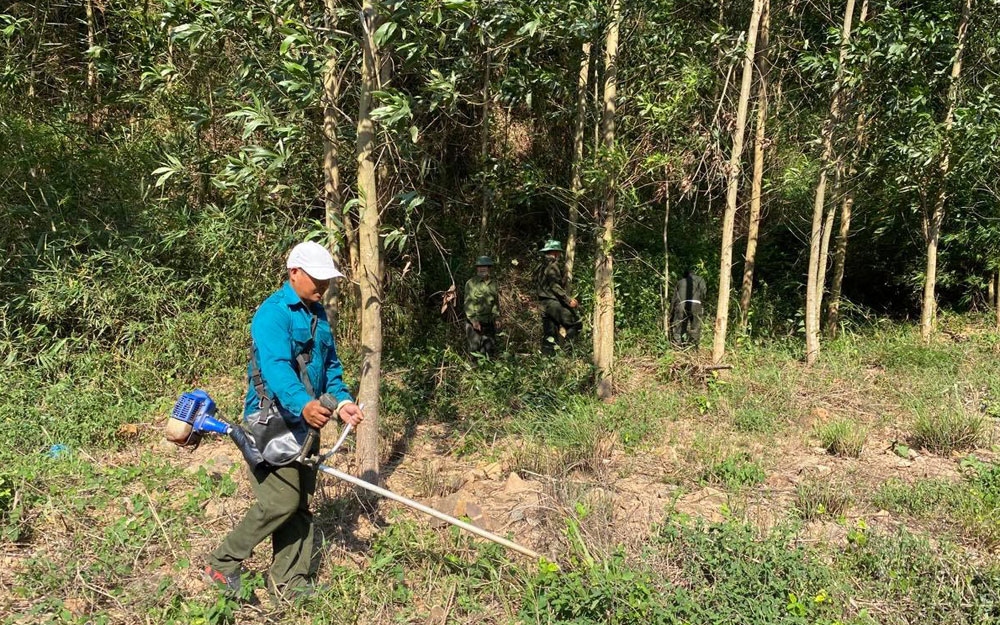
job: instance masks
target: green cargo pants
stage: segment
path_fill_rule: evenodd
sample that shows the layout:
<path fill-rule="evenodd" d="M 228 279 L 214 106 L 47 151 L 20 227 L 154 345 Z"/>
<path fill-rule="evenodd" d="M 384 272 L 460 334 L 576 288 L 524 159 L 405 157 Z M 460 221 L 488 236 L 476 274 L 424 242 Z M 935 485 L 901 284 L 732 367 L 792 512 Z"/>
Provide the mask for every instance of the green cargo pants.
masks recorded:
<path fill-rule="evenodd" d="M 273 558 L 270 570 L 271 583 L 280 590 L 306 584 L 310 582 L 314 534 L 313 516 L 309 509 L 311 498 L 315 491 L 317 471 L 296 462 L 282 467 L 263 465 L 251 471 L 251 480 L 257 499 L 241 521 L 227 536 L 223 542 L 209 557 L 210 566 L 227 576 L 240 570 L 241 562 L 250 556 L 255 547 L 270 535 L 272 540 Z"/>

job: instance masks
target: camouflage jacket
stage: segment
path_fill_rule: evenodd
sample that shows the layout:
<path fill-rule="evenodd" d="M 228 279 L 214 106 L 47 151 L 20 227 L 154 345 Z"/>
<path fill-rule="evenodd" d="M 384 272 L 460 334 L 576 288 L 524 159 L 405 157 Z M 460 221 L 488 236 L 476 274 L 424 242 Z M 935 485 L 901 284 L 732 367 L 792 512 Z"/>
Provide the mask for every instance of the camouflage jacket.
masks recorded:
<path fill-rule="evenodd" d="M 498 291 L 495 281 L 491 278 L 484 279 L 476 275 L 467 281 L 464 292 L 464 308 L 466 317 L 471 321 L 488 322 L 494 321 L 499 315 L 499 302 Z"/>
<path fill-rule="evenodd" d="M 563 266 L 559 260 L 549 259 L 540 274 L 537 295 L 540 300 L 550 299 L 559 301 L 564 306 L 569 307 L 571 298 L 567 294 L 565 290 L 567 281 L 563 268 Z"/>

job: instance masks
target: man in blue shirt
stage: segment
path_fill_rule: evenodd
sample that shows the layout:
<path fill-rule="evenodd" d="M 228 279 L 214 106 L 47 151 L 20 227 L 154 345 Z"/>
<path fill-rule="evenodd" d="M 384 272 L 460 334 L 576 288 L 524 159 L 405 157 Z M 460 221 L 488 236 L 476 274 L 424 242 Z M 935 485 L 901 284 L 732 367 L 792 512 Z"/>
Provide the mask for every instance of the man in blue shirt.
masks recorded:
<path fill-rule="evenodd" d="M 291 429 L 302 428 L 302 422 L 319 430 L 336 415 L 344 422 L 356 427 L 364 416 L 344 384 L 342 367 L 321 300 L 332 280 L 341 276 L 328 251 L 318 243 L 306 242 L 294 247 L 287 260 L 288 281 L 260 305 L 251 322 L 254 361 L 248 367 L 249 384 L 243 418 L 249 424 L 261 418 L 283 418 Z M 269 587 L 280 594 L 311 590 L 312 584 L 313 519 L 309 507 L 316 483 L 316 469 L 298 462 L 277 466 L 267 462 L 250 470 L 257 500 L 239 524 L 209 557 L 206 575 L 233 594 L 239 594 L 243 560 L 249 557 L 256 546 L 270 535 L 272 540 L 273 559 L 269 572 Z M 337 399 L 336 411 L 321 405 L 318 397 L 327 392 Z M 301 354 L 308 354 L 305 374 L 299 371 Z M 255 368 L 259 369 L 259 378 L 255 380 Z"/>

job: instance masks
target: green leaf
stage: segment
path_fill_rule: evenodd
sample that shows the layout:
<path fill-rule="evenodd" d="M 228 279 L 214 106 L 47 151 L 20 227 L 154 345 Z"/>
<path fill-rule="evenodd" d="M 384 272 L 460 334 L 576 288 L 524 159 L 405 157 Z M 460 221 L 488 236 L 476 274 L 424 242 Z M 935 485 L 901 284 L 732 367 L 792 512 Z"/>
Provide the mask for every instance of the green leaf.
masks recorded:
<path fill-rule="evenodd" d="M 384 23 L 377 29 L 373 35 L 373 42 L 377 47 L 381 47 L 388 41 L 398 28 L 398 23 L 390 21 Z"/>

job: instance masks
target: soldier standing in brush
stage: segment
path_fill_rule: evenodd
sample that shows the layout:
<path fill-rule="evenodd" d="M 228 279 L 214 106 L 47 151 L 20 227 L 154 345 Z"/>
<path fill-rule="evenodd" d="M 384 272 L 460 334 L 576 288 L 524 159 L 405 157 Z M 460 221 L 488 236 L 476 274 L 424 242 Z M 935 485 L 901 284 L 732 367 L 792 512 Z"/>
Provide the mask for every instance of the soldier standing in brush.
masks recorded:
<path fill-rule="evenodd" d="M 566 341 L 572 341 L 580 331 L 582 324 L 577 314 L 578 302 L 566 293 L 567 278 L 561 259 L 563 251 L 561 243 L 556 240 L 548 240 L 540 251 L 546 256 L 545 264 L 539 276 L 538 291 L 539 302 L 542 310 L 543 341 L 542 353 L 546 355 L 554 355 L 556 343 L 561 343 L 560 328 L 564 329 Z"/>
<path fill-rule="evenodd" d="M 469 353 L 487 357 L 493 354 L 495 344 L 495 337 L 499 323 L 499 301 L 497 285 L 491 276 L 493 261 L 489 256 L 480 256 L 476 262 L 476 274 L 466 282 L 464 293 L 464 309 L 466 316 L 466 330 Z"/>
<path fill-rule="evenodd" d="M 673 342 L 679 345 L 692 345 L 697 348 L 700 341 L 701 319 L 703 308 L 702 302 L 707 294 L 707 287 L 704 279 L 697 275 L 694 268 L 689 268 L 681 279 L 677 282 L 672 300 L 672 309 L 671 331 Z"/>

